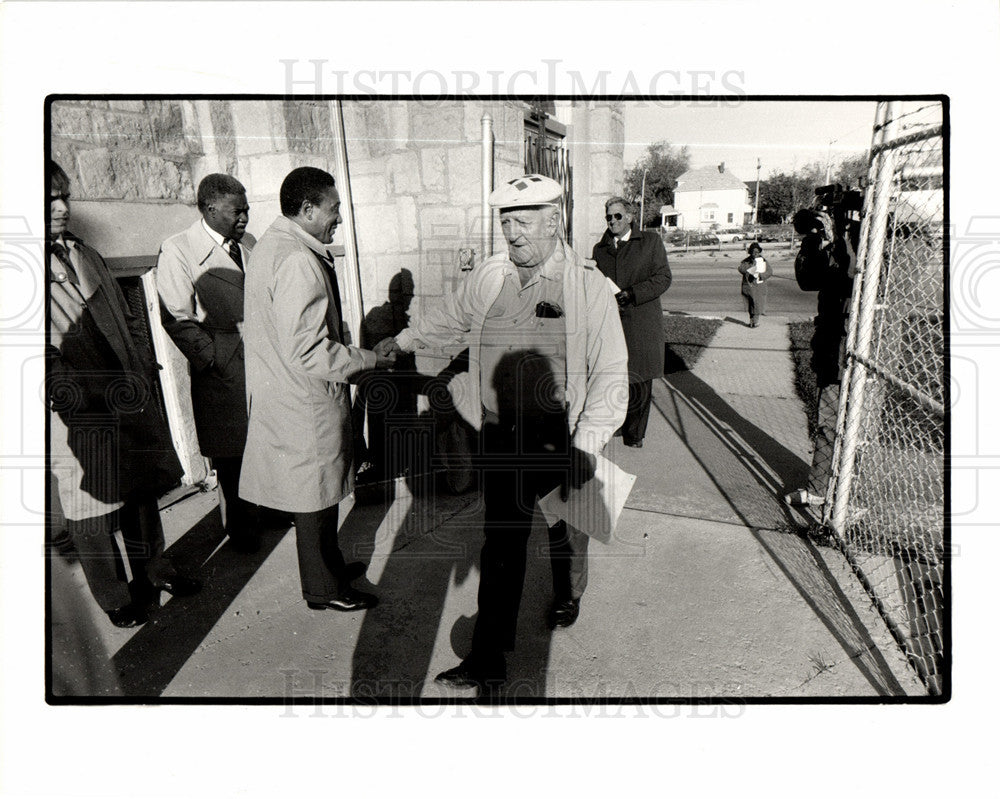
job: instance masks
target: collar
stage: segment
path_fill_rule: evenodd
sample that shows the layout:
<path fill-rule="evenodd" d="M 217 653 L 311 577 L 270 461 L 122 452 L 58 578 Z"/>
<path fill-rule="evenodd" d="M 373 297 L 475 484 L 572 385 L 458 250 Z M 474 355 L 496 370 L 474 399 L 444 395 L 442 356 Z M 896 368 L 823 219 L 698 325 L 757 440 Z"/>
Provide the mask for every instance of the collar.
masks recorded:
<path fill-rule="evenodd" d="M 205 231 L 217 245 L 224 249 L 225 238 L 220 234 L 209 226 L 206 221 L 202 217 L 201 222 L 202 227 Z"/>
<path fill-rule="evenodd" d="M 292 235 L 323 259 L 333 264 L 334 258 L 328 249 L 332 244 L 324 244 L 303 229 L 293 220 L 280 215 L 272 224 L 272 228 Z"/>
<path fill-rule="evenodd" d="M 625 233 L 625 234 L 618 238 L 619 244 L 623 243 L 631 239 L 632 231 L 630 227 Z"/>

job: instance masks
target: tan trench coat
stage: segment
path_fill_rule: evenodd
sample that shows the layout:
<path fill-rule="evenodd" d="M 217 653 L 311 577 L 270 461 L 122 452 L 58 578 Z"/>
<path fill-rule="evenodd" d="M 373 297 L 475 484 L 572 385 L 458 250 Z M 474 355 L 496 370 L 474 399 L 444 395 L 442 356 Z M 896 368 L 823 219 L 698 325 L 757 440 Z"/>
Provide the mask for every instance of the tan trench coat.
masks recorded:
<path fill-rule="evenodd" d="M 170 488 L 183 474 L 156 398 L 155 362 L 145 342 L 144 320 L 130 313 L 120 287 L 99 254 L 75 239 L 76 251 L 72 258 L 80 282 L 75 285 L 69 271 L 54 254 L 49 254 L 49 341 L 46 346 L 47 394 L 50 410 L 50 468 L 57 480 L 62 511 L 69 520 L 101 517 L 120 507 L 126 495 L 137 490 L 156 492 Z"/>
<path fill-rule="evenodd" d="M 243 454 L 246 440 L 247 418 L 243 338 L 244 272 L 207 232 L 200 219 L 186 230 L 166 240 L 162 245 L 157 264 L 157 282 L 163 327 L 190 363 L 192 404 L 201 453 L 207 457 L 237 457 Z M 245 235 L 241 242 L 245 265 L 254 244 L 252 236 Z"/>
<path fill-rule="evenodd" d="M 280 216 L 265 232 L 253 250 L 245 274 L 245 339 L 249 425 L 240 483 L 240 496 L 250 502 L 288 512 L 316 512 L 337 504 L 353 490 L 354 474 L 349 380 L 365 369 L 375 368 L 375 353 L 344 344 L 332 261 L 325 246 L 289 219 Z"/>

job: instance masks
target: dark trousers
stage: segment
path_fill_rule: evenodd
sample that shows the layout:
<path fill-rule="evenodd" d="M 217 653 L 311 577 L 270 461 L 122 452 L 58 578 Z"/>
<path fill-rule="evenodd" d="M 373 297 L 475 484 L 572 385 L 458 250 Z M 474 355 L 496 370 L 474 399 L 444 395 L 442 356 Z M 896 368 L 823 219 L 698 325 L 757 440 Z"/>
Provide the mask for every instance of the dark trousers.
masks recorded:
<path fill-rule="evenodd" d="M 105 612 L 125 607 L 132 599 L 122 557 L 113 534 L 115 530 L 121 529 L 128 564 L 136 589 L 146 588 L 150 584 L 156 585 L 175 574 L 172 564 L 164 556 L 164 535 L 156 496 L 138 493 L 126 499 L 122 508 L 106 516 L 80 520 L 67 520 L 67 525 L 92 595 Z"/>
<path fill-rule="evenodd" d="M 527 544 L 531 529 L 536 498 L 545 495 L 564 481 L 568 465 L 568 437 L 565 414 L 524 425 L 508 424 L 485 424 L 483 431 L 482 485 L 485 508 L 484 543 L 481 553 L 477 619 L 473 636 L 473 655 L 490 655 L 514 649 L 517 620 L 527 564 Z M 579 598 L 585 590 L 587 579 L 587 537 L 561 523 L 549 529 L 549 546 L 538 555 L 548 555 L 552 570 L 554 591 L 557 599 Z"/>
<path fill-rule="evenodd" d="M 300 577 L 303 599 L 314 602 L 325 602 L 338 597 L 350 586 L 345 576 L 345 560 L 339 546 L 338 533 L 338 505 L 317 512 L 295 513 L 296 542 Z"/>
<path fill-rule="evenodd" d="M 760 316 L 766 314 L 767 286 L 763 283 L 744 283 L 742 291 L 747 311 L 749 315 L 751 322 L 758 322 Z"/>
<path fill-rule="evenodd" d="M 629 383 L 629 397 L 626 417 L 622 427 L 622 436 L 625 443 L 637 443 L 643 440 L 647 428 L 651 403 L 652 389 L 652 380 Z"/>
<path fill-rule="evenodd" d="M 220 507 L 226 533 L 231 538 L 247 535 L 256 535 L 259 530 L 259 513 L 256 506 L 239 497 L 239 485 L 243 456 L 234 457 L 214 457 L 209 460 L 216 472 L 220 491 Z"/>

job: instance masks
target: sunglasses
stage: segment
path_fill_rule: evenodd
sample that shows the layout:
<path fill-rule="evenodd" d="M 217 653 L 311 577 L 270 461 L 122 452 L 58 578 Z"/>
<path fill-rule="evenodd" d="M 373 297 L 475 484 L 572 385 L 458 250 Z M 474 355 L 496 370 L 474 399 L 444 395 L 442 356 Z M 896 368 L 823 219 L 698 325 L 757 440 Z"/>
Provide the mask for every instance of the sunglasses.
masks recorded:
<path fill-rule="evenodd" d="M 607 214 L 604 219 L 608 222 L 614 220 L 619 220 L 623 219 L 623 214 L 619 213 L 613 214 Z"/>

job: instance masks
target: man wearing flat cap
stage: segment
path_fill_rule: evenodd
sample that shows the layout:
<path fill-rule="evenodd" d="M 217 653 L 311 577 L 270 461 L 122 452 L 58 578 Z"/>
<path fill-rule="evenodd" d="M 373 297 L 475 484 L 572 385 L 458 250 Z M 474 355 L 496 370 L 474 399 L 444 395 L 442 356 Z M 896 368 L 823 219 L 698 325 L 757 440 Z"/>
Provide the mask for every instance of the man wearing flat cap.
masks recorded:
<path fill-rule="evenodd" d="M 395 338 L 402 351 L 411 351 L 422 345 L 446 345 L 461 337 L 469 346 L 470 407 L 481 407 L 482 487 L 485 507 L 484 544 L 481 554 L 477 617 L 470 654 L 457 666 L 438 675 L 437 682 L 454 687 L 473 687 L 487 693 L 499 690 L 506 678 L 505 652 L 513 650 L 535 501 L 557 487 L 578 488 L 594 476 L 595 460 L 625 416 L 627 394 L 627 352 L 616 302 L 607 279 L 596 269 L 588 265 L 560 238 L 561 185 L 541 175 L 524 175 L 498 188 L 490 196 L 490 205 L 498 210 L 509 252 L 492 256 L 470 273 L 462 284 Z M 566 627 L 576 620 L 587 577 L 586 536 L 560 523 L 549 530 L 549 548 L 555 597 L 548 619 L 549 627 Z"/>

